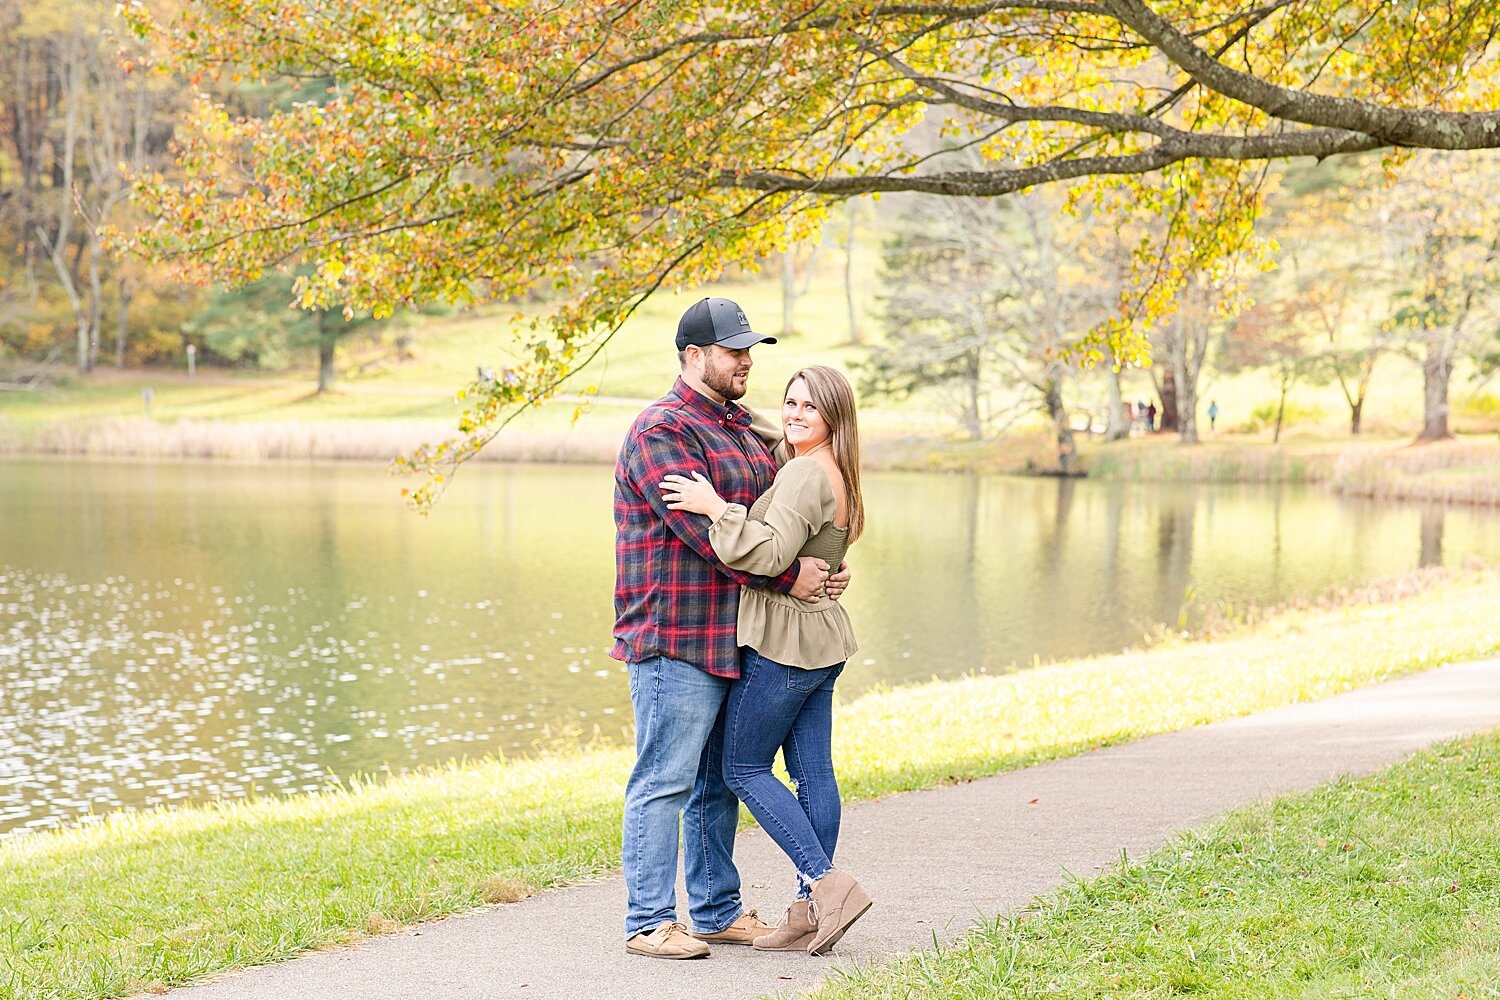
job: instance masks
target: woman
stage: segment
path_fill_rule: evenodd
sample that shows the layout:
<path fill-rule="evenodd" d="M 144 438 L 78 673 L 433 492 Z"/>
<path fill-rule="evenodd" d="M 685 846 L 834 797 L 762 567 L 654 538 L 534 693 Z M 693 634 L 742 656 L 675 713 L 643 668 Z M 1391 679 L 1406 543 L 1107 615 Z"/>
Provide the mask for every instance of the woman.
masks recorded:
<path fill-rule="evenodd" d="M 767 589 L 741 590 L 737 631 L 742 654 L 741 676 L 731 689 L 726 706 L 724 778 L 797 867 L 800 889 L 779 928 L 752 943 L 759 950 L 827 952 L 871 905 L 870 896 L 855 878 L 831 864 L 840 824 L 840 798 L 831 760 L 831 709 L 834 684 L 857 645 L 845 608 L 825 596 L 812 605 Z M 784 439 L 793 456 L 779 471 L 770 489 L 749 508 L 725 502 L 701 474 L 667 476 L 660 485 L 668 507 L 710 516 L 710 542 L 724 565 L 760 575 L 779 576 L 801 555 L 816 556 L 837 567 L 864 526 L 859 476 L 859 444 L 853 392 L 843 374 L 827 366 L 811 366 L 795 373 L 786 387 L 782 412 Z M 778 746 L 797 790 L 795 796 L 771 771 Z"/>

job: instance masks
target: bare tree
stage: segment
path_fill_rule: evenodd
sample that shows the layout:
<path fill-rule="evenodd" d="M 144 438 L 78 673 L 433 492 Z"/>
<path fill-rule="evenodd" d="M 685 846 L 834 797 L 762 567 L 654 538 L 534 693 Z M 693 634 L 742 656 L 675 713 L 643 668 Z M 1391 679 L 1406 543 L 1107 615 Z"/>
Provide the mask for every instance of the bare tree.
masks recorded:
<path fill-rule="evenodd" d="M 1055 434 L 1059 471 L 1073 472 L 1077 455 L 1065 392 L 1077 369 L 1069 353 L 1118 300 L 1118 288 L 1100 280 L 1085 264 L 1079 247 L 1096 234 L 1091 214 L 1074 217 L 1059 212 L 1059 196 L 1035 193 L 1006 201 L 918 197 L 903 205 L 900 234 L 886 252 L 886 312 L 889 327 L 886 342 L 870 356 L 866 386 L 878 391 L 907 392 L 926 386 L 941 386 L 958 395 L 960 420 L 971 439 L 981 437 L 1004 407 L 995 407 L 990 398 L 999 392 L 1021 393 L 1017 411 L 1043 414 Z"/>
<path fill-rule="evenodd" d="M 130 270 L 101 246 L 107 227 L 121 222 L 129 192 L 121 165 L 139 170 L 165 161 L 177 99 L 171 81 L 145 72 L 146 56 L 140 43 L 117 31 L 111 6 L 91 0 L 80 5 L 46 0 L 0 17 L 0 42 L 11 56 L 1 73 L 0 110 L 8 127 L 0 135 L 0 155 L 16 165 L 16 186 L 7 191 L 8 214 L 25 280 L 35 288 L 40 275 L 29 265 L 37 251 L 51 266 L 51 276 L 66 297 L 73 319 L 76 366 L 86 373 L 98 363 L 103 315 L 111 304 L 115 309 L 115 362 L 122 365 L 133 289 Z"/>
<path fill-rule="evenodd" d="M 1380 211 L 1389 279 L 1396 294 L 1396 305 L 1388 325 L 1402 352 L 1420 365 L 1423 377 L 1423 424 L 1417 440 L 1430 441 L 1451 437 L 1448 420 L 1451 378 L 1458 361 L 1475 356 L 1494 331 L 1500 299 L 1500 159 L 1489 155 L 1466 159 L 1426 153 L 1389 194 Z"/>
<path fill-rule="evenodd" d="M 796 333 L 795 314 L 796 302 L 809 291 L 816 269 L 816 262 L 822 244 L 816 244 L 799 252 L 797 247 L 788 247 L 782 254 L 782 336 L 790 336 Z"/>
<path fill-rule="evenodd" d="M 1165 362 L 1152 367 L 1151 374 L 1163 407 L 1160 430 L 1176 431 L 1182 443 L 1199 443 L 1196 416 L 1199 383 L 1208 357 L 1212 334 L 1216 321 L 1216 292 L 1206 275 L 1194 273 L 1179 299 L 1177 310 L 1167 319 L 1155 344 L 1157 355 Z"/>
<path fill-rule="evenodd" d="M 846 223 L 843 243 L 845 253 L 844 286 L 849 344 L 858 345 L 863 343 L 859 326 L 854 286 L 854 259 L 857 223 L 857 213 L 859 202 L 851 199 L 845 204 Z"/>

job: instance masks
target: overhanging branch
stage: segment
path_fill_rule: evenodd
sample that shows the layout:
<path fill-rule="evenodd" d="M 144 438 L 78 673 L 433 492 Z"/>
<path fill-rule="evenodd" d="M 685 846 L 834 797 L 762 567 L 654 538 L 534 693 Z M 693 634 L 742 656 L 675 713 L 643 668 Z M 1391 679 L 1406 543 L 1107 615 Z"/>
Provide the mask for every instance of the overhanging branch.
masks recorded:
<path fill-rule="evenodd" d="M 721 172 L 715 186 L 775 192 L 797 191 L 844 197 L 881 192 L 916 192 L 952 196 L 989 197 L 1009 194 L 1037 185 L 1096 175 L 1146 174 L 1187 159 L 1222 159 L 1252 161 L 1301 156 L 1321 157 L 1373 150 L 1388 144 L 1374 137 L 1340 130 L 1320 130 L 1279 135 L 1241 137 L 1184 133 L 1141 152 L 1122 155 L 1065 159 L 1030 167 L 974 171 L 948 171 L 917 175 L 894 173 L 816 178 L 767 171 Z"/>
<path fill-rule="evenodd" d="M 1139 0 L 1099 0 L 1100 6 L 1139 35 L 1200 84 L 1231 99 L 1256 108 L 1279 120 L 1360 133 L 1381 140 L 1381 145 L 1451 150 L 1500 148 L 1500 111 L 1466 112 L 1387 107 L 1365 101 L 1320 94 L 1283 87 L 1230 67 L 1198 47 L 1190 38 Z"/>

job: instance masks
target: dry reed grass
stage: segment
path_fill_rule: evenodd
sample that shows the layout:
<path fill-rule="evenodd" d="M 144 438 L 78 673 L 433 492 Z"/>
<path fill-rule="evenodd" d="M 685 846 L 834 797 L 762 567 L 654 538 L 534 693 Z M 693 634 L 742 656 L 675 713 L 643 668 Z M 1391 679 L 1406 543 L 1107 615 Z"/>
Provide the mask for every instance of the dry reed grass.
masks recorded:
<path fill-rule="evenodd" d="M 1317 484 L 1339 495 L 1389 500 L 1427 501 L 1500 505 L 1500 441 L 1451 441 L 1420 445 L 1352 443 L 1273 447 L 1256 444 L 1219 444 L 1185 447 L 1159 441 L 1144 445 L 1129 443 L 1098 448 L 1088 456 L 1089 476 L 1098 480 L 1129 481 Z"/>
<path fill-rule="evenodd" d="M 1389 500 L 1413 500 L 1500 505 L 1500 444 L 1472 442 L 1440 442 L 1392 449 L 1373 454 L 1350 453 L 1337 456 L 1331 464 L 1329 485 L 1339 494 Z"/>
<path fill-rule="evenodd" d="M 1110 481 L 1232 482 L 1318 484 L 1338 494 L 1388 500 L 1410 500 L 1500 505 L 1500 442 L 1458 441 L 1424 445 L 1328 444 L 1274 447 L 1253 443 L 1179 447 L 1163 440 L 1090 447 L 1085 457 L 1089 478 Z M 169 422 L 134 418 L 25 424 L 0 421 L 0 453 L 159 460 L 300 461 L 386 461 L 451 433 L 449 424 L 396 421 L 225 422 L 185 420 Z M 941 472 L 1046 473 L 1055 469 L 1055 448 L 1046 434 L 1032 433 L 982 443 L 953 442 L 934 437 L 874 434 L 866 443 L 866 465 L 871 468 Z M 478 456 L 479 461 L 509 463 L 612 464 L 622 436 L 618 430 L 577 428 L 563 430 L 511 429 L 497 436 Z"/>
<path fill-rule="evenodd" d="M 1087 457 L 1089 478 L 1112 481 L 1216 482 L 1226 483 L 1314 483 L 1324 481 L 1328 476 L 1336 450 L 1318 451 L 1299 450 L 1255 444 L 1180 446 L 1160 439 L 1147 442 L 1128 441 L 1092 448 Z"/>
<path fill-rule="evenodd" d="M 394 421 L 346 421 L 239 423 L 186 420 L 168 423 L 136 418 L 108 420 L 48 423 L 34 426 L 0 425 L 0 454 L 19 454 L 164 460 L 292 461 L 386 461 L 423 443 L 443 439 L 451 433 L 450 425 Z M 477 456 L 480 462 L 613 463 L 619 448 L 619 435 L 609 432 L 574 429 L 563 431 L 503 432 Z"/>

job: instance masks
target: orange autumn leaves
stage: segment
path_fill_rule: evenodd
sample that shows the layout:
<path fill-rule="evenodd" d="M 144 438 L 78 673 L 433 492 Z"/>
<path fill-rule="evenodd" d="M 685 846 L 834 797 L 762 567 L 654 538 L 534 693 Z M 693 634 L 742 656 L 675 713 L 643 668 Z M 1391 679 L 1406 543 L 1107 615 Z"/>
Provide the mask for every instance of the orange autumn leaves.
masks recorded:
<path fill-rule="evenodd" d="M 178 172 L 137 179 L 137 195 L 157 221 L 137 236 L 137 248 L 202 280 L 245 281 L 295 260 L 317 265 L 297 289 L 303 306 L 391 310 L 437 299 L 462 302 L 548 295 L 558 307 L 518 331 L 523 357 L 512 382 L 470 385 L 467 411 L 455 439 L 407 457 L 416 470 L 448 474 L 487 442 L 509 416 L 552 395 L 652 292 L 713 280 L 729 264 L 750 264 L 792 241 L 813 238 L 830 205 L 860 192 L 894 191 L 944 170 L 941 155 L 916 139 L 918 125 L 935 125 L 943 144 L 976 146 L 999 171 L 1086 160 L 1081 203 L 1116 215 L 1121 231 L 1141 235 L 1135 276 L 1114 319 L 1096 331 L 1094 356 L 1139 357 L 1153 321 L 1170 311 L 1188 273 L 1205 274 L 1233 297 L 1236 266 L 1265 259 L 1254 233 L 1261 163 L 1191 158 L 1143 173 L 1132 163 L 1164 142 L 1158 127 L 1112 127 L 1114 120 L 1155 122 L 1184 134 L 1270 134 L 1283 127 L 1263 111 L 1196 84 L 1110 11 L 1128 0 L 947 6 L 857 3 L 624 3 L 595 0 L 393 4 L 369 1 L 187 0 L 173 20 L 156 23 L 137 8 L 130 15 L 179 73 L 253 79 L 291 75 L 309 81 L 306 99 L 270 113 L 242 116 L 205 97 L 180 132 Z M 1230 0 L 1176 0 L 1153 8 L 1209 53 L 1234 45 L 1236 62 L 1278 86 L 1310 86 L 1362 98 L 1466 108 L 1494 90 L 1480 19 L 1455 2 L 1420 25 L 1382 0 L 1289 5 L 1268 16 Z M 1440 67 L 1415 79 L 1403 54 L 1414 47 Z M 436 480 L 413 494 L 420 509 L 442 492 Z M 1015 120 L 1006 110 L 1022 107 L 1046 112 Z"/>

